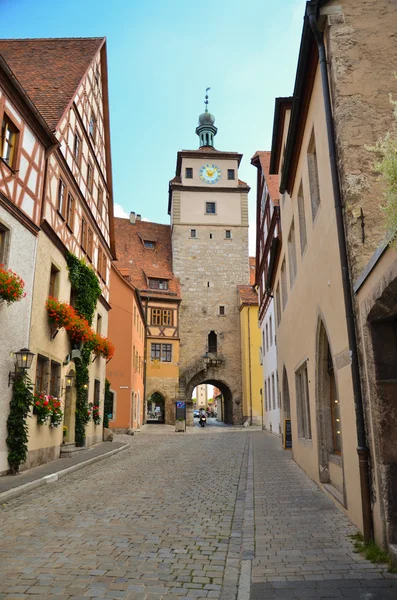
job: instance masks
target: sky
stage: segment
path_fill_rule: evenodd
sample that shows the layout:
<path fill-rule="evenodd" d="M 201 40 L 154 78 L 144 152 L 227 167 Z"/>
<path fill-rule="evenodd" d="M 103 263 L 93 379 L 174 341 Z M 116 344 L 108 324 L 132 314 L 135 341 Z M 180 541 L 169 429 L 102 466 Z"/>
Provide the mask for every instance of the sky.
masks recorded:
<path fill-rule="evenodd" d="M 234 151 L 244 154 L 238 176 L 251 186 L 249 201 L 250 221 L 250 254 L 255 255 L 255 199 L 256 169 L 250 165 L 250 159 L 257 150 L 270 150 L 275 97 L 292 95 L 305 5 L 305 0 L 216 0 L 212 3 L 189 0 L 40 0 L 0 0 L 0 38 L 55 37 L 107 37 L 112 161 L 115 210 L 116 216 L 127 216 L 131 210 L 140 213 L 144 219 L 161 223 L 170 223 L 167 211 L 169 180 L 175 176 L 177 150 L 198 148 L 198 138 L 195 133 L 199 115 L 204 109 L 205 88 L 209 87 L 209 110 L 215 115 L 218 132 L 214 143 L 217 150 Z"/>

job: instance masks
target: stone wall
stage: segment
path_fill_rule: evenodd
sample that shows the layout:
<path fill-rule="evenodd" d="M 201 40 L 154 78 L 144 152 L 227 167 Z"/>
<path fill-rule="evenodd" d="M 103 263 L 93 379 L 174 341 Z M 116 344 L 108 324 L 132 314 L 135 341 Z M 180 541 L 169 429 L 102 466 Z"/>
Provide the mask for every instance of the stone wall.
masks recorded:
<path fill-rule="evenodd" d="M 194 226 L 197 232 L 197 239 L 190 238 L 190 225 L 174 225 L 172 237 L 173 253 L 173 269 L 175 276 L 180 279 L 182 301 L 180 309 L 180 372 L 187 386 L 202 367 L 201 359 L 208 349 L 208 333 L 213 330 L 217 336 L 218 352 L 224 359 L 221 379 L 233 393 L 233 422 L 241 421 L 241 401 L 242 397 L 241 378 L 241 362 L 238 284 L 249 284 L 248 233 L 248 227 L 244 226 L 212 225 Z M 231 239 L 225 239 L 225 228 L 231 230 Z M 224 315 L 220 314 L 220 306 L 224 307 Z M 216 371 L 212 376 L 217 377 Z"/>
<path fill-rule="evenodd" d="M 373 167 L 376 156 L 366 148 L 371 146 L 391 128 L 393 122 L 392 107 L 389 97 L 390 92 L 397 100 L 397 80 L 393 74 L 397 60 L 397 30 L 396 3 L 390 0 L 365 1 L 345 0 L 337 3 L 327 2 L 321 12 L 333 12 L 327 16 L 325 31 L 334 117 L 335 123 L 340 180 L 345 210 L 348 247 L 353 282 L 386 235 L 383 211 L 381 207 L 383 200 L 382 186 Z M 361 216 L 362 208 L 364 219 L 364 243 Z"/>

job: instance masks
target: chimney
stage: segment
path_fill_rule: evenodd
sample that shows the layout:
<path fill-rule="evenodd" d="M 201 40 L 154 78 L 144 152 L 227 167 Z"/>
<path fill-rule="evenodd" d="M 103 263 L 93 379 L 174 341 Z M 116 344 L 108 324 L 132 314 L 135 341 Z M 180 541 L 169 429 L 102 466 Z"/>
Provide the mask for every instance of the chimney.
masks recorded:
<path fill-rule="evenodd" d="M 141 216 L 142 215 L 138 214 L 136 216 L 136 221 L 141 221 Z"/>
<path fill-rule="evenodd" d="M 135 212 L 130 212 L 130 216 L 129 221 L 130 219 L 130 224 L 135 224 L 136 219 L 136 215 Z"/>

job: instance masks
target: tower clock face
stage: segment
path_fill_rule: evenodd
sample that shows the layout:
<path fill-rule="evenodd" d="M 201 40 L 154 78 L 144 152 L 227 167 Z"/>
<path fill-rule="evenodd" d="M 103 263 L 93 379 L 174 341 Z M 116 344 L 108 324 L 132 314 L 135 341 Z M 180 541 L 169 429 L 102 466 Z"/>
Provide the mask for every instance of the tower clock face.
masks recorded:
<path fill-rule="evenodd" d="M 216 165 L 212 164 L 204 164 L 200 169 L 199 173 L 200 179 L 204 182 L 208 184 L 214 184 L 218 182 L 221 177 L 221 172 L 220 168 Z"/>

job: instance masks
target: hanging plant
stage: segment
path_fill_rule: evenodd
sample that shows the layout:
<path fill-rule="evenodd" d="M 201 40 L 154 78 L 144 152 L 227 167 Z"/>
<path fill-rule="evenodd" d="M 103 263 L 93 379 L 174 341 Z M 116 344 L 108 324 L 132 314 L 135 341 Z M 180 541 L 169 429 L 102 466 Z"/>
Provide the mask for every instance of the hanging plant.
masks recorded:
<path fill-rule="evenodd" d="M 34 394 L 33 412 L 37 417 L 37 425 L 43 425 L 49 421 L 52 427 L 58 427 L 62 422 L 63 416 L 63 412 L 61 409 L 61 403 L 59 399 L 53 396 L 42 393 L 42 394 Z"/>
<path fill-rule="evenodd" d="M 52 411 L 51 410 L 50 421 L 50 426 L 56 428 L 62 424 L 63 418 L 63 412 L 61 408 L 61 401 L 57 398 L 52 397 L 51 402 L 50 400 Z"/>
<path fill-rule="evenodd" d="M 8 305 L 20 300 L 26 296 L 26 292 L 24 291 L 25 283 L 22 278 L 10 269 L 6 270 L 5 271 L 3 263 L 0 266 L 0 299 L 5 301 Z"/>
<path fill-rule="evenodd" d="M 92 340 L 92 350 L 96 355 L 100 355 L 107 359 L 107 362 L 113 358 L 115 351 L 115 346 L 106 338 L 97 333 L 93 333 Z"/>
<path fill-rule="evenodd" d="M 20 465 L 25 462 L 28 448 L 28 428 L 26 420 L 33 402 L 32 385 L 28 377 L 25 375 L 14 380 L 12 398 L 10 402 L 10 408 L 9 415 L 7 419 L 7 437 L 6 441 L 8 448 L 8 460 L 11 474 L 18 473 Z"/>

